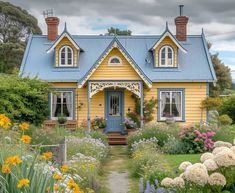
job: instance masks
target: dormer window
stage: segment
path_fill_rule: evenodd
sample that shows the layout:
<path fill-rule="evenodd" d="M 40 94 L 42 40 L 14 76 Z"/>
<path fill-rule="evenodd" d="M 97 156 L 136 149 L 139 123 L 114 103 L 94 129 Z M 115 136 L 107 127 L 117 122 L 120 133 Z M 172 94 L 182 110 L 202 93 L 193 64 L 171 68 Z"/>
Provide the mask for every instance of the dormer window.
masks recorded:
<path fill-rule="evenodd" d="M 59 54 L 59 66 L 64 67 L 73 66 L 73 49 L 71 47 L 67 46 L 64 46 L 60 49 Z"/>
<path fill-rule="evenodd" d="M 160 49 L 159 54 L 159 66 L 162 67 L 173 67 L 174 59 L 174 52 L 172 48 L 173 47 L 168 46 L 164 46 Z"/>
<path fill-rule="evenodd" d="M 122 63 L 121 57 L 120 59 L 118 56 L 114 56 L 110 58 L 108 64 L 109 65 L 121 65 Z"/>

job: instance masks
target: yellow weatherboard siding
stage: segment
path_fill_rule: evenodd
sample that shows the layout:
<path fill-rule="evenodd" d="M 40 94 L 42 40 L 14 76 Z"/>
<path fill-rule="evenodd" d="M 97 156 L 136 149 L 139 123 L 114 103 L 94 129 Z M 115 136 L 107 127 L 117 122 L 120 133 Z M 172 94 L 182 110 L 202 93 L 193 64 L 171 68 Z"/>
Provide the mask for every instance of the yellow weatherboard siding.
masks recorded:
<path fill-rule="evenodd" d="M 89 79 L 90 80 L 141 80 L 140 76 L 137 73 L 129 63 L 120 51 L 116 48 L 114 48 L 107 56 L 96 70 Z M 118 56 L 122 61 L 122 65 L 108 65 L 108 63 L 109 59 L 113 56 Z"/>
<path fill-rule="evenodd" d="M 177 67 L 178 63 L 177 65 L 177 53 L 178 49 L 176 45 L 171 39 L 169 36 L 166 36 L 158 46 L 156 47 L 155 52 L 155 60 L 156 60 L 155 62 L 157 67 L 159 67 L 159 58 L 160 58 L 159 54 L 160 54 L 159 52 L 162 47 L 166 45 L 167 45 L 171 46 L 174 52 L 174 67 Z"/>
<path fill-rule="evenodd" d="M 58 44 L 55 48 L 55 66 L 59 66 L 59 51 L 61 47 L 66 46 L 66 45 L 71 47 L 73 50 L 73 62 L 74 66 L 77 66 L 77 60 L 78 62 L 77 58 L 79 57 L 79 53 L 78 51 L 70 41 L 67 37 L 64 37 Z"/>
<path fill-rule="evenodd" d="M 189 124 L 198 123 L 202 120 L 200 119 L 206 120 L 206 112 L 204 109 L 203 113 L 200 108 L 202 99 L 203 101 L 206 97 L 206 83 L 180 83 L 153 83 L 152 89 L 145 89 L 144 91 L 145 95 L 145 99 L 148 100 L 153 97 L 157 99 L 158 93 L 158 88 L 185 88 L 185 123 Z M 80 89 L 77 88 L 77 83 L 70 83 L 56 82 L 51 84 L 53 88 L 76 88 L 76 117 L 79 126 L 80 125 L 87 122 L 87 112 L 88 108 L 87 97 L 87 86 Z M 105 117 L 105 91 L 101 91 L 93 96 L 91 99 L 90 110 L 91 120 L 95 118 L 96 116 L 101 117 Z M 128 114 L 128 108 L 132 112 L 134 111 L 135 103 L 131 96 L 133 94 L 129 91 L 124 88 L 124 115 Z M 153 121 L 157 122 L 157 107 L 154 113 L 154 119 Z"/>

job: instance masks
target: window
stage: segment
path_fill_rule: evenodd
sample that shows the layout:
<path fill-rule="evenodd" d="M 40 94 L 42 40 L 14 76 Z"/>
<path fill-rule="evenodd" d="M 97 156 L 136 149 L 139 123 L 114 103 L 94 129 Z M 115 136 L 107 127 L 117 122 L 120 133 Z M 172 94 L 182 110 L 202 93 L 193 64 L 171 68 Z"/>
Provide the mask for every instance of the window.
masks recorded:
<path fill-rule="evenodd" d="M 111 65 L 121 65 L 122 63 L 122 61 L 119 57 L 115 56 L 113 58 L 112 56 L 109 60 L 108 64 Z"/>
<path fill-rule="evenodd" d="M 64 46 L 60 49 L 59 54 L 59 66 L 73 66 L 73 51 L 71 47 L 67 46 Z"/>
<path fill-rule="evenodd" d="M 173 57 L 174 59 L 174 54 L 173 49 L 169 46 L 165 46 L 161 48 L 159 54 L 159 66 L 162 67 L 173 67 L 174 60 Z"/>
<path fill-rule="evenodd" d="M 73 119 L 73 92 L 71 91 L 62 91 L 64 92 L 51 93 L 51 118 L 54 119 L 55 119 L 61 116 L 67 117 L 67 119 Z"/>
<path fill-rule="evenodd" d="M 183 91 L 181 90 L 169 91 L 171 90 L 166 90 L 164 91 L 160 91 L 160 102 L 158 110 L 159 110 L 160 115 L 159 119 L 163 121 L 167 119 L 165 118 L 173 118 L 177 121 L 182 121 L 183 119 L 183 115 L 184 111 L 183 106 Z"/>

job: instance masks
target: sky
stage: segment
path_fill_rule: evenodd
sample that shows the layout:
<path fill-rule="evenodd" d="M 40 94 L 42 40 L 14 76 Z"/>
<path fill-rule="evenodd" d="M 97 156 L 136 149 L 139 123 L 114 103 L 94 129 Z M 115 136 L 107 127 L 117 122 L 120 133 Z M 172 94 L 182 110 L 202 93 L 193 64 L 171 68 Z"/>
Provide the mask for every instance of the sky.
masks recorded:
<path fill-rule="evenodd" d="M 211 50 L 214 54 L 218 52 L 221 59 L 232 71 L 233 79 L 235 79 L 235 0 L 149 0 L 9 0 L 7 1 L 25 9 L 38 19 L 39 25 L 43 32 L 43 34 L 46 34 L 46 25 L 44 20 L 43 11 L 50 9 L 53 9 L 54 16 L 60 17 L 59 33 L 63 30 L 65 21 L 66 22 L 68 31 L 72 34 L 104 34 L 110 26 L 121 28 L 119 29 L 128 29 L 132 31 L 134 35 L 158 35 L 164 32 L 166 20 L 169 24 L 169 27 L 173 34 L 175 34 L 175 29 L 174 18 L 179 15 L 179 9 L 177 5 L 184 4 L 184 10 L 183 14 L 189 17 L 188 30 L 188 34 L 195 35 L 201 34 L 202 28 L 203 28 L 207 40 L 213 44 Z"/>

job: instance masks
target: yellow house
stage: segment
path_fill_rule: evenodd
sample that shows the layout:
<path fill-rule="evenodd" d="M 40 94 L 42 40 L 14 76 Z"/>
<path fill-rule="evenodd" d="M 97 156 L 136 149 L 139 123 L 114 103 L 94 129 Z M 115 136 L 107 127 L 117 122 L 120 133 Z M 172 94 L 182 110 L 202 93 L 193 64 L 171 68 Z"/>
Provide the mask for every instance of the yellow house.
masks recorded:
<path fill-rule="evenodd" d="M 84 125 L 91 129 L 91 122 L 96 118 L 102 118 L 106 121 L 105 132 L 124 132 L 124 123 L 128 113 L 136 113 L 135 105 L 136 101 L 133 96 L 139 100 L 139 106 L 140 127 L 144 124 L 145 120 L 144 116 L 145 112 L 144 102 L 153 98 L 157 100 L 156 108 L 153 109 L 153 122 L 163 122 L 169 119 L 179 122 L 186 123 L 198 123 L 207 119 L 207 115 L 206 111 L 200 109 L 201 101 L 207 97 L 209 90 L 209 83 L 216 81 L 215 73 L 211 61 L 204 34 L 196 35 L 187 35 L 187 26 L 188 18 L 184 16 L 179 16 L 175 19 L 176 27 L 176 36 L 172 35 L 167 25 L 165 31 L 160 35 L 121 36 L 91 35 L 71 35 L 68 31 L 66 27 L 59 37 L 57 34 L 57 28 L 60 20 L 56 17 L 49 17 L 45 19 L 48 27 L 48 35 L 31 35 L 29 39 L 21 67 L 21 73 L 26 76 L 37 77 L 43 80 L 50 82 L 52 86 L 52 91 L 49 96 L 49 107 L 50 111 L 49 120 L 55 121 L 61 116 L 65 116 L 70 122 L 76 122 L 77 126 Z"/>

